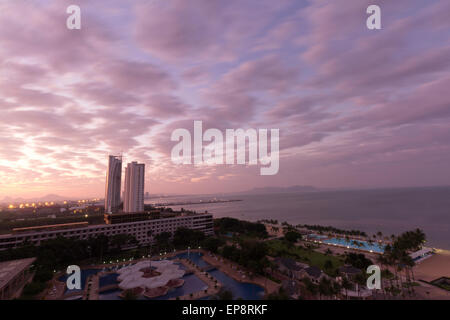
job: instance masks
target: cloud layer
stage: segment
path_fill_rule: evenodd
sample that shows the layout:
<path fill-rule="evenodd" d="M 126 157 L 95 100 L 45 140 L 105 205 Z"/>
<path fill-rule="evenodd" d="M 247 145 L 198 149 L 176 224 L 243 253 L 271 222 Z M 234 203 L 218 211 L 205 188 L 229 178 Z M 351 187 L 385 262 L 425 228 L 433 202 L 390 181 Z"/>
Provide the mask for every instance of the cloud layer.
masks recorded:
<path fill-rule="evenodd" d="M 191 0 L 77 1 L 82 10 L 82 29 L 76 31 L 65 28 L 67 1 L 16 1 L 0 2 L 0 177 L 0 196 L 34 196 L 53 192 L 70 196 L 102 196 L 107 155 L 123 152 L 127 161 L 137 160 L 147 163 L 147 191 L 154 193 L 228 192 L 266 185 L 308 184 L 327 187 L 362 187 L 437 185 L 450 184 L 450 90 L 450 21 L 447 16 L 450 6 L 449 1 L 377 1 L 382 10 L 382 30 L 367 30 L 365 23 L 368 0 L 334 1 L 263 0 L 231 1 Z M 170 161 L 171 133 L 176 128 L 193 129 L 193 120 L 202 120 L 205 128 L 280 128 L 280 174 L 270 177 L 260 177 L 258 168 L 242 166 L 176 166 Z"/>

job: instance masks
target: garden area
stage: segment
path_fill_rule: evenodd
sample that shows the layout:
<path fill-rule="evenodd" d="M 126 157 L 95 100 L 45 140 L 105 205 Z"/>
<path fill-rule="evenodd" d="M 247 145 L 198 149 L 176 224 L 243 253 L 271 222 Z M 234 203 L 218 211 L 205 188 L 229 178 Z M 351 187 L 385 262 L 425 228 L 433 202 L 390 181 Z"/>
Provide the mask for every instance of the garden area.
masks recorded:
<path fill-rule="evenodd" d="M 275 257 L 287 257 L 292 258 L 300 262 L 305 263 L 311 266 L 315 266 L 319 268 L 329 275 L 337 275 L 337 269 L 343 265 L 344 265 L 344 257 L 339 257 L 327 254 L 325 254 L 315 251 L 311 248 L 306 248 L 301 246 L 297 246 L 288 242 L 281 240 L 275 239 L 277 240 L 271 240 L 266 242 L 268 249 L 268 255 Z"/>

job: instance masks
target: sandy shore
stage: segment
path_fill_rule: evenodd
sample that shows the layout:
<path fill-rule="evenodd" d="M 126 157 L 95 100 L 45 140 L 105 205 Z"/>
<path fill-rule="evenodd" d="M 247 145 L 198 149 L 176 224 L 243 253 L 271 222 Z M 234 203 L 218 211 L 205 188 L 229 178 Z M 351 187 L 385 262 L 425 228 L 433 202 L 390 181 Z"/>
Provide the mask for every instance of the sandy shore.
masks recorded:
<path fill-rule="evenodd" d="M 436 254 L 418 263 L 414 268 L 415 279 L 420 281 L 420 287 L 416 287 L 415 290 L 419 299 L 427 299 L 450 300 L 450 292 L 435 286 L 427 283 L 442 277 L 450 277 L 450 251 L 448 250 L 437 249 Z"/>
<path fill-rule="evenodd" d="M 441 277 L 450 277 L 450 251 L 448 250 L 437 249 L 437 252 L 431 257 L 420 262 L 414 267 L 414 271 L 416 279 L 423 280 L 428 282 L 432 281 Z"/>

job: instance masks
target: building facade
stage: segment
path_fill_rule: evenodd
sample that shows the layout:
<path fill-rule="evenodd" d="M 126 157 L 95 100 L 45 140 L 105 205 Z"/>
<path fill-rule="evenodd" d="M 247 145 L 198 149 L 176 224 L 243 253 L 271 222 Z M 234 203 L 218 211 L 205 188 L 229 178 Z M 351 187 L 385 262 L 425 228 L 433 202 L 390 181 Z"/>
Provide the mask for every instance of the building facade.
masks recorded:
<path fill-rule="evenodd" d="M 80 240 L 84 240 L 101 235 L 111 236 L 121 234 L 128 234 L 134 236 L 140 245 L 147 245 L 152 244 L 156 235 L 163 232 L 169 232 L 174 233 L 178 228 L 183 227 L 204 232 L 205 235 L 213 235 L 213 218 L 212 214 L 202 213 L 184 214 L 172 217 L 124 223 L 93 225 L 77 225 L 71 226 L 67 224 L 63 225 L 61 229 L 57 229 L 53 225 L 49 230 L 42 227 L 38 230 L 31 229 L 13 234 L 0 235 L 0 250 L 6 250 L 10 248 L 17 248 L 27 241 L 35 245 L 40 245 L 42 241 L 59 237 L 72 238 Z"/>
<path fill-rule="evenodd" d="M 10 261 L 0 262 L 0 300 L 7 300 L 17 298 L 19 297 L 25 285 L 30 281 L 33 274 L 31 270 L 32 265 L 36 259 L 34 258 L 26 258 L 28 259 L 14 260 Z"/>
<path fill-rule="evenodd" d="M 121 179 L 122 169 L 122 158 L 115 156 L 109 156 L 109 160 L 108 165 L 106 177 L 105 198 L 105 213 L 111 213 L 118 212 L 120 204 Z"/>
<path fill-rule="evenodd" d="M 136 162 L 132 162 L 127 165 L 125 172 L 124 199 L 124 204 L 123 211 L 127 213 L 142 212 L 144 211 L 144 194 L 145 168 L 145 164 L 140 164 Z"/>

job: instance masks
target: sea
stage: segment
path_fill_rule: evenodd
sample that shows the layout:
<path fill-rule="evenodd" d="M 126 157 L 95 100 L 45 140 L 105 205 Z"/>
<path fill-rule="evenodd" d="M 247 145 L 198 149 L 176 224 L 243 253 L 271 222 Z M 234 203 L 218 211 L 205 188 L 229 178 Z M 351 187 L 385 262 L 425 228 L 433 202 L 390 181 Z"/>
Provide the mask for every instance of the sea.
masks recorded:
<path fill-rule="evenodd" d="M 398 188 L 388 189 L 321 191 L 302 193 L 274 193 L 254 194 L 250 193 L 193 195 L 158 197 L 147 199 L 146 203 L 157 203 L 204 202 L 199 204 L 170 205 L 175 210 L 186 209 L 201 212 L 207 211 L 213 214 L 215 218 L 226 217 L 231 217 L 243 220 L 254 221 L 265 219 L 276 219 L 280 223 L 285 221 L 293 225 L 302 224 L 329 226 L 349 230 L 354 229 L 364 231 L 370 236 L 380 231 L 386 236 L 397 235 L 402 232 L 419 228 L 425 232 L 427 239 L 427 246 L 450 250 L 450 187 L 425 187 L 423 188 Z M 203 203 L 210 200 L 236 200 L 242 201 L 217 203 Z"/>

